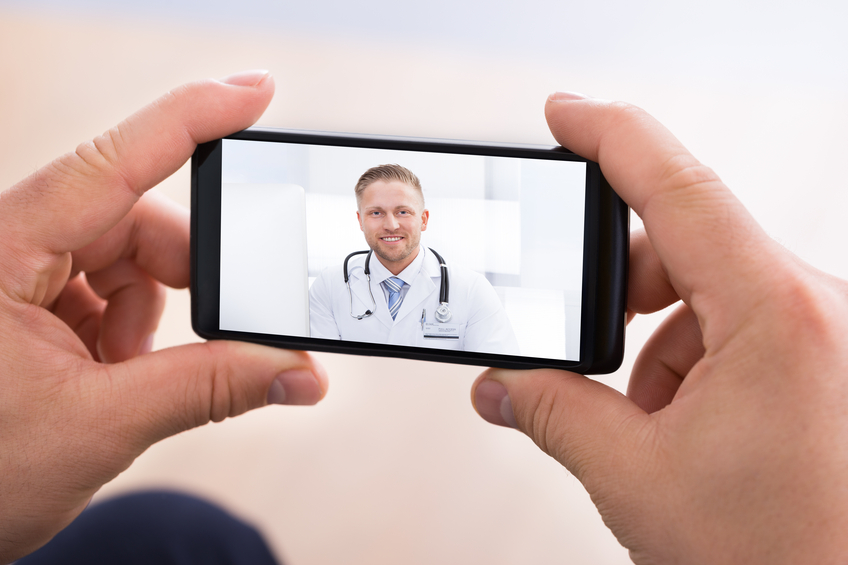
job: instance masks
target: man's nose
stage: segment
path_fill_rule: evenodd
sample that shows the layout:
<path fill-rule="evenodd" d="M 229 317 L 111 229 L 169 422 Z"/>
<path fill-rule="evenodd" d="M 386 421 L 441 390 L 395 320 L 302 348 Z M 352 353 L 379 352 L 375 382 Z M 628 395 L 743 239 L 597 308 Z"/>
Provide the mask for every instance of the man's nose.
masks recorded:
<path fill-rule="evenodd" d="M 395 230 L 399 227 L 399 223 L 393 215 L 389 214 L 385 216 L 384 228 L 391 230 Z"/>

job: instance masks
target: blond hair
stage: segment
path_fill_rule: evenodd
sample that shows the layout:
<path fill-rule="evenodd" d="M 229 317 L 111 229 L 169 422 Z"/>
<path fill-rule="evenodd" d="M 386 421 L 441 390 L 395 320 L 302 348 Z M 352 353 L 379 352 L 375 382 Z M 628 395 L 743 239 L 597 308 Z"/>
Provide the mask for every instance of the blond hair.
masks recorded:
<path fill-rule="evenodd" d="M 369 186 L 375 182 L 379 181 L 388 182 L 397 181 L 405 184 L 418 191 L 423 209 L 424 201 L 423 191 L 418 177 L 408 169 L 396 164 L 385 164 L 370 168 L 366 172 L 362 174 L 355 186 L 355 192 L 358 206 L 360 205 L 363 191 Z"/>

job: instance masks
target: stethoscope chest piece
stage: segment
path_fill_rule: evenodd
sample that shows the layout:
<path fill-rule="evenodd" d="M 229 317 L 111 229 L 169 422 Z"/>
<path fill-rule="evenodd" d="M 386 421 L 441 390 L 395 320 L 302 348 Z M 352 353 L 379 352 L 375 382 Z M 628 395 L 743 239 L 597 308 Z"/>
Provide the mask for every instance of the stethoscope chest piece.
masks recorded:
<path fill-rule="evenodd" d="M 447 303 L 441 303 L 439 307 L 435 311 L 435 317 L 437 321 L 441 323 L 445 323 L 450 320 L 452 315 L 448 306 Z"/>

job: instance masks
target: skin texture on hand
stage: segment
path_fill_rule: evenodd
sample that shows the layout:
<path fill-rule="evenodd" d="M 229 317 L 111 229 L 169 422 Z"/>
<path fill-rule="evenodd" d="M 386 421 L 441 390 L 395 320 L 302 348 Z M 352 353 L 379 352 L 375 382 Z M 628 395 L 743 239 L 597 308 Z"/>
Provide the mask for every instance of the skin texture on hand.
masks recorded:
<path fill-rule="evenodd" d="M 190 428 L 231 417 L 268 404 L 314 404 L 327 392 L 325 371 L 306 354 L 234 342 L 195 344 L 149 353 L 164 303 L 163 284 L 182 289 L 189 283 L 189 213 L 148 190 L 178 169 L 199 144 L 248 127 L 261 115 L 273 95 L 274 83 L 268 72 L 251 71 L 221 79 L 196 82 L 175 89 L 98 138 L 44 167 L 0 196 L 0 564 L 34 551 L 69 523 L 81 512 L 97 489 L 123 471 L 153 443 Z"/>
<path fill-rule="evenodd" d="M 653 312 L 683 300 L 642 349 L 633 369 L 626 397 L 598 382 L 568 372 L 487 370 L 476 382 L 471 397 L 479 414 L 492 423 L 516 427 L 573 473 L 589 492 L 604 520 L 637 564 L 843 563 L 848 555 L 848 358 L 848 284 L 808 266 L 770 239 L 712 170 L 699 163 L 663 126 L 637 107 L 566 93 L 551 96 L 546 105 L 547 120 L 558 143 L 598 163 L 612 186 L 643 220 L 646 230 L 632 235 L 628 315 Z"/>

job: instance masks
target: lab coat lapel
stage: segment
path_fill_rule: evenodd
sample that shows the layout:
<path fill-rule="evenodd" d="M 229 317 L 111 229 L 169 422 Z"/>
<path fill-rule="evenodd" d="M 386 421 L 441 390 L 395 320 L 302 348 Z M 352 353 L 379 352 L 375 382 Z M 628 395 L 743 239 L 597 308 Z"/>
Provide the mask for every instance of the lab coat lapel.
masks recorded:
<path fill-rule="evenodd" d="M 368 282 L 363 270 L 360 269 L 350 275 L 351 290 L 354 296 L 354 312 L 364 311 L 372 308 L 371 296 L 369 295 Z M 371 315 L 387 327 L 391 328 L 394 322 L 390 316 L 384 295 L 381 288 L 372 275 L 371 282 L 371 288 L 376 306 L 375 312 Z M 361 310 L 357 310 L 356 300 L 361 301 Z"/>
<path fill-rule="evenodd" d="M 436 260 L 429 252 L 424 256 L 424 261 L 418 274 L 408 290 L 400 309 L 396 317 L 397 322 L 409 314 L 417 312 L 416 320 L 420 318 L 423 304 L 430 295 L 439 288 L 434 283 L 431 272 L 440 273 Z"/>

